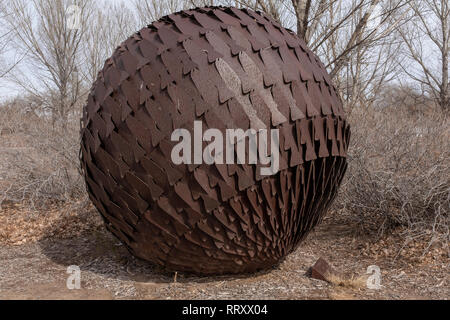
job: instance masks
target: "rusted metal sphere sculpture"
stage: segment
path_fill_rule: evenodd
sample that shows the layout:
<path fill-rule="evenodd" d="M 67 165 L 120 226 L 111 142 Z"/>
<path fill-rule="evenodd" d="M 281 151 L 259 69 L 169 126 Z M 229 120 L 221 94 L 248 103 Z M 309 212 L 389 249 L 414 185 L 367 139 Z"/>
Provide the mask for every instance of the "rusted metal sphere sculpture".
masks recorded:
<path fill-rule="evenodd" d="M 307 47 L 304 41 L 266 15 L 249 10 L 223 7 L 206 7 L 171 14 L 144 28 L 122 43 L 107 61 L 93 86 L 83 113 L 81 128 L 81 161 L 90 198 L 104 219 L 106 226 L 136 256 L 161 265 L 170 270 L 209 274 L 252 272 L 273 266 L 294 249 L 323 217 L 336 193 L 346 168 L 346 154 L 350 131 L 344 115 L 342 104 L 322 63 Z M 181 140 L 173 140 L 174 131 L 182 128 L 194 137 L 199 124 L 203 131 L 214 128 L 225 135 L 228 129 L 255 129 L 259 134 L 263 128 L 278 132 L 278 139 L 266 144 L 273 150 L 279 149 L 278 167 L 269 174 L 262 174 L 263 163 L 237 160 L 234 156 L 221 161 L 188 161 L 198 148 L 206 149 L 208 139 L 203 135 L 191 149 L 179 153 L 185 162 L 173 161 L 174 148 Z M 246 157 L 250 159 L 251 148 L 244 145 Z"/>

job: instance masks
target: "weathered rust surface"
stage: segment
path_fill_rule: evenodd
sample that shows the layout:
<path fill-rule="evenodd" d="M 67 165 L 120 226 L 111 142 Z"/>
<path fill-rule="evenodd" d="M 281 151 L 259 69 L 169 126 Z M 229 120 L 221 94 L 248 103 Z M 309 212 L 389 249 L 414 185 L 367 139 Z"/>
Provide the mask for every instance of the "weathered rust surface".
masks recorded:
<path fill-rule="evenodd" d="M 266 15 L 243 9 L 219 7 L 208 7 L 174 13 L 140 30 L 123 43 L 106 62 L 91 90 L 81 123 L 81 161 L 90 198 L 104 219 L 108 229 L 123 242 L 132 253 L 139 257 L 162 265 L 171 270 L 210 274 L 249 272 L 273 266 L 292 250 L 323 217 L 335 195 L 346 168 L 346 154 L 350 132 L 338 94 L 321 62 L 293 32 L 285 29 Z M 174 129 L 185 128 L 192 132 L 194 120 L 201 120 L 204 128 L 217 128 L 223 131 L 228 128 L 280 128 L 280 172 L 271 176 L 260 176 L 255 164 L 174 165 L 170 159 L 171 148 L 176 144 L 169 139 Z"/>
<path fill-rule="evenodd" d="M 315 279 L 331 282 L 332 277 L 334 277 L 338 278 L 339 274 L 331 267 L 327 261 L 322 258 L 319 258 L 316 262 L 311 268 L 310 272 L 311 272 L 310 276 Z"/>

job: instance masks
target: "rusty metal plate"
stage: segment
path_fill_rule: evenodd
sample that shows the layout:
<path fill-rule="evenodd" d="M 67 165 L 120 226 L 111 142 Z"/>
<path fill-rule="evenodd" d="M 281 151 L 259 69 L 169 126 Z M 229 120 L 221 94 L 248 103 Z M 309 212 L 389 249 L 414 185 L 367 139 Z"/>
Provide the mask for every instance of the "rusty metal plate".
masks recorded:
<path fill-rule="evenodd" d="M 335 195 L 347 166 L 346 155 L 350 132 L 340 99 L 325 69 L 318 59 L 295 34 L 263 14 L 244 9 L 221 7 L 208 7 L 174 13 L 142 29 L 121 45 L 108 60 L 93 86 L 86 104 L 81 122 L 81 162 L 90 198 L 104 219 L 106 226 L 136 256 L 161 265 L 170 270 L 209 274 L 239 273 L 250 272 L 271 267 L 293 250 L 322 219 Z M 171 140 L 172 131 L 181 128 L 194 132 L 194 121 L 201 121 L 204 130 L 214 128 L 223 133 L 228 129 L 279 129 L 279 172 L 265 176 L 260 174 L 261 163 L 189 163 L 175 164 L 171 159 L 171 151 L 177 142 Z M 208 144 L 203 141 L 200 146 L 202 150 Z"/>

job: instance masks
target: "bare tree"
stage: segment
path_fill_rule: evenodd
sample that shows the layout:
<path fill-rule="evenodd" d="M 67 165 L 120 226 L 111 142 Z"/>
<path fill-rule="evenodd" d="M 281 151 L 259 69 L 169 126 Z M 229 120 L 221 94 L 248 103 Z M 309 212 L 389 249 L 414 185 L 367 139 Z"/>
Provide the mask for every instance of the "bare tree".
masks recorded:
<path fill-rule="evenodd" d="M 131 8 L 122 2 L 116 3 L 112 3 L 108 1 L 102 1 L 95 9 L 87 23 L 85 35 L 83 42 L 83 53 L 85 63 L 80 67 L 83 77 L 87 84 L 91 84 L 96 78 L 99 71 L 103 66 L 106 59 L 111 56 L 114 50 L 121 42 L 125 40 L 134 32 L 139 28 L 137 19 Z"/>
<path fill-rule="evenodd" d="M 11 61 L 5 57 L 6 53 L 8 52 L 10 48 L 9 46 L 11 42 L 14 30 L 9 27 L 5 22 L 6 17 L 9 15 L 5 10 L 5 9 L 1 4 L 0 7 L 0 62 L 1 60 L 0 67 L 0 78 L 2 78 L 8 74 L 22 59 L 18 57 L 14 57 Z"/>
<path fill-rule="evenodd" d="M 44 88 L 47 95 L 44 100 L 50 105 L 57 105 L 56 114 L 63 118 L 84 93 L 80 88 L 88 85 L 94 81 L 105 60 L 119 43 L 125 39 L 141 26 L 150 23 L 164 15 L 190 7 L 212 5 L 230 5 L 264 11 L 286 27 L 294 30 L 324 62 L 349 109 L 358 106 L 370 106 L 384 85 L 397 75 L 399 66 L 394 57 L 399 55 L 400 41 L 409 38 L 409 32 L 401 32 L 402 37 L 398 38 L 395 29 L 405 30 L 404 23 L 412 14 L 418 17 L 415 25 L 408 24 L 410 29 L 417 28 L 421 21 L 422 7 L 418 7 L 419 0 L 329 0 L 173 0 L 166 1 L 148 0 L 133 0 L 132 7 L 122 2 L 102 2 L 94 6 L 91 0 L 80 0 L 82 27 L 71 31 L 66 25 L 68 0 L 34 0 L 29 4 L 24 0 L 7 0 L 14 16 L 7 20 L 15 30 L 21 52 L 27 55 L 43 82 L 29 81 L 29 76 L 18 77 L 19 72 L 15 72 L 16 81 L 29 91 L 42 93 Z M 442 38 L 429 38 L 435 43 L 441 43 L 442 55 L 441 76 L 439 80 L 423 60 L 421 66 L 426 66 L 424 79 L 409 69 L 403 70 L 424 82 L 431 82 L 434 94 L 448 105 L 448 2 L 441 0 L 439 10 L 430 11 L 441 18 Z M 413 50 L 412 58 L 418 57 L 415 44 L 407 47 Z M 436 4 L 438 0 L 427 0 L 430 4 Z M 429 33 L 425 26 L 423 34 Z"/>
<path fill-rule="evenodd" d="M 220 1 L 214 3 L 231 5 L 235 3 L 241 6 L 263 11 L 270 15 L 284 26 L 288 28 L 294 28 L 299 36 L 316 52 L 323 58 L 333 77 L 337 76 L 346 65 L 352 53 L 364 46 L 372 46 L 374 42 L 389 36 L 397 25 L 404 19 L 404 15 L 397 13 L 404 9 L 409 0 L 353 0 L 349 1 L 339 0 L 321 0 L 317 1 L 307 0 L 228 0 Z M 335 52 L 334 56 L 324 55 L 324 51 L 328 51 L 332 46 Z M 190 1 L 195 5 L 203 1 L 195 1 Z"/>
<path fill-rule="evenodd" d="M 298 34 L 321 59 L 330 73 L 346 104 L 349 109 L 357 105 L 370 105 L 381 86 L 393 79 L 398 70 L 398 66 L 393 61 L 392 57 L 398 53 L 399 47 L 398 39 L 394 38 L 394 30 L 406 20 L 407 4 L 410 0 L 320 0 L 316 1 L 306 0 L 215 0 L 213 5 L 231 5 L 249 8 L 266 12 L 285 27 L 295 30 Z M 192 6 L 211 5 L 209 0 L 190 0 Z"/>
<path fill-rule="evenodd" d="M 325 63 L 330 71 L 335 84 L 338 88 L 345 103 L 347 112 L 351 113 L 355 107 L 367 108 L 372 106 L 377 96 L 390 81 L 395 80 L 400 70 L 393 57 L 399 54 L 400 42 L 393 31 L 396 26 L 402 23 L 405 16 L 404 9 L 398 2 L 392 7 L 383 8 L 380 1 L 375 7 L 370 6 L 367 11 L 363 5 L 358 9 L 362 2 L 354 2 L 353 6 L 343 8 L 330 6 L 327 15 L 331 21 L 335 21 L 342 26 L 337 28 L 326 26 L 324 31 L 320 23 L 311 41 L 313 48 Z M 391 15 L 394 9 L 396 12 L 395 22 L 388 24 L 386 19 Z M 329 30 L 334 30 L 331 34 Z"/>
<path fill-rule="evenodd" d="M 142 26 L 147 25 L 158 19 L 163 16 L 190 7 L 197 6 L 190 1 L 186 0 L 167 0 L 163 1 L 157 0 L 133 0 L 134 9 L 137 15 Z M 213 1 L 208 1 L 211 2 L 207 5 L 214 5 Z"/>
<path fill-rule="evenodd" d="M 408 3 L 411 10 L 411 15 L 409 23 L 398 29 L 401 36 L 404 42 L 405 52 L 407 59 L 403 59 L 400 63 L 404 72 L 409 78 L 418 83 L 433 97 L 442 110 L 449 110 L 450 103 L 449 82 L 449 49 L 450 27 L 450 5 L 448 0 L 415 0 Z"/>
<path fill-rule="evenodd" d="M 60 120 L 64 127 L 69 115 L 74 109 L 82 94 L 82 82 L 78 74 L 79 53 L 88 18 L 92 9 L 92 4 L 90 0 L 81 0 L 74 2 L 67 0 L 9 0 L 4 4 L 8 13 L 5 19 L 10 27 L 14 32 L 14 43 L 17 52 L 21 52 L 26 56 L 27 64 L 25 70 L 17 70 L 11 78 L 14 82 L 27 92 L 39 98 L 51 113 L 54 122 Z"/>

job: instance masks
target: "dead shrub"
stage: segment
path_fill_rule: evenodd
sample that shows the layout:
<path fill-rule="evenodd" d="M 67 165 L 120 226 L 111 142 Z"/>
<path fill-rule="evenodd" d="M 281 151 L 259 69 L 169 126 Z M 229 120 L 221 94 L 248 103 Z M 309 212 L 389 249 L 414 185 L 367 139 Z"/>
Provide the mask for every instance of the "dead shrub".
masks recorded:
<path fill-rule="evenodd" d="M 40 207 L 57 202 L 80 204 L 86 197 L 84 183 L 79 171 L 79 115 L 73 114 L 64 126 L 54 122 L 44 113 L 40 113 L 27 107 L 26 101 L 15 102 L 0 107 L 0 131 L 5 133 L 0 138 L 0 206 L 3 200 L 26 203 L 33 207 Z"/>
<path fill-rule="evenodd" d="M 409 240 L 421 237 L 427 237 L 431 244 L 438 241 L 448 244 L 449 238 L 450 172 L 450 155 L 449 122 L 447 116 L 438 111 L 423 113 L 413 113 L 402 107 L 386 107 L 376 109 L 354 110 L 350 117 L 351 128 L 352 132 L 348 158 L 349 167 L 338 197 L 335 206 L 359 222 L 363 230 L 376 228 L 380 234 L 399 226 L 404 227 L 405 239 Z"/>

